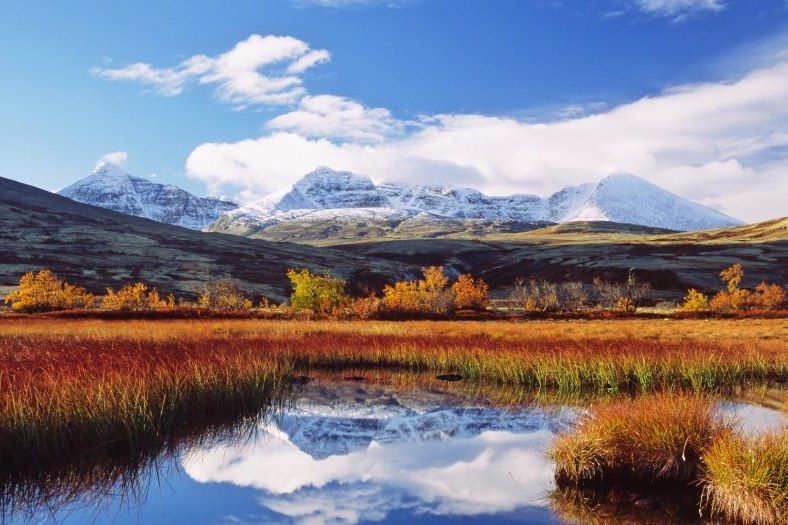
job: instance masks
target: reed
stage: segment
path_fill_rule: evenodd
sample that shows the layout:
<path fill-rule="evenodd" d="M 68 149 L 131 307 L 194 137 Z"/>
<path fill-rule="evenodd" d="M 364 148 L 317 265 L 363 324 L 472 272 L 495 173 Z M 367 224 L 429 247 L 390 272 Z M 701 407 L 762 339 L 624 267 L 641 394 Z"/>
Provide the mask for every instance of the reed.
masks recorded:
<path fill-rule="evenodd" d="M 703 481 L 704 487 L 704 501 L 711 514 L 718 515 L 744 523 L 758 525 L 788 523 L 788 429 L 755 438 L 748 438 L 741 435 L 729 435 L 716 440 L 703 455 L 706 470 Z"/>

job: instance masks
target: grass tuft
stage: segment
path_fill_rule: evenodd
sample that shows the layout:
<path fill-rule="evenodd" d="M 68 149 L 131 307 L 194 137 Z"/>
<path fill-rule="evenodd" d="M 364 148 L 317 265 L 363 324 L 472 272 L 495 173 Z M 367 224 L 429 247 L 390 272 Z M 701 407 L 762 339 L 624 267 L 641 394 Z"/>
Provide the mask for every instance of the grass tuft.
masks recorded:
<path fill-rule="evenodd" d="M 699 478 L 701 467 L 701 456 L 714 440 L 731 434 L 734 429 L 733 422 L 725 418 L 715 403 L 701 396 L 662 393 L 621 401 L 604 401 L 590 407 L 580 420 L 574 432 L 557 436 L 548 454 L 556 464 L 556 479 L 559 485 L 596 485 L 625 480 L 651 483 L 655 481 L 689 483 Z"/>
<path fill-rule="evenodd" d="M 760 525 L 788 523 L 788 429 L 755 438 L 747 438 L 740 435 L 727 435 L 716 440 L 703 455 L 706 470 L 704 478 L 704 501 L 713 515 L 721 515 L 747 524 Z"/>

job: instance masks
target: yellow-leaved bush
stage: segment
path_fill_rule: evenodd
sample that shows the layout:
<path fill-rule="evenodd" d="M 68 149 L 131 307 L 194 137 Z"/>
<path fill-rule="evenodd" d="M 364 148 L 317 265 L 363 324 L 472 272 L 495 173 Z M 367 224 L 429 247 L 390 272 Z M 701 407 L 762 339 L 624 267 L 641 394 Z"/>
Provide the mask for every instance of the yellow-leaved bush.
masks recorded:
<path fill-rule="evenodd" d="M 27 313 L 92 307 L 96 301 L 95 296 L 83 288 L 61 281 L 50 269 L 44 269 L 38 272 L 29 272 L 23 275 L 16 290 L 8 294 L 4 300 L 14 311 Z"/>

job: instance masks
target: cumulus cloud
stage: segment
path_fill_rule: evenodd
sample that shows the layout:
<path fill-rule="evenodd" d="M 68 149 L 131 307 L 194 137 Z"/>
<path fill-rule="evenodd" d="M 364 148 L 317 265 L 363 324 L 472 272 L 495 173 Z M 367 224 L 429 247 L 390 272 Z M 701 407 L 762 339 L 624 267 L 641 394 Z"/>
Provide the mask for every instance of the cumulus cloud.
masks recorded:
<path fill-rule="evenodd" d="M 95 167 L 99 167 L 101 165 L 105 163 L 110 163 L 118 165 L 121 165 L 125 163 L 128 157 L 127 152 L 123 151 L 117 151 L 113 152 L 110 152 L 106 154 L 99 158 L 95 164 Z"/>
<path fill-rule="evenodd" d="M 405 129 L 405 123 L 393 117 L 387 108 L 368 108 L 357 102 L 344 97 L 329 95 L 318 95 L 316 96 L 306 96 L 301 99 L 298 109 L 270 120 L 267 124 L 269 129 L 292 131 L 308 137 L 329 137 L 367 142 L 383 142 L 386 138 L 402 134 Z"/>
<path fill-rule="evenodd" d="M 470 114 L 435 115 L 404 135 L 387 139 L 379 124 L 354 127 L 350 123 L 370 121 L 359 107 L 350 112 L 355 118 L 333 116 L 300 108 L 270 127 L 278 129 L 258 138 L 232 143 L 206 143 L 196 148 L 187 159 L 187 173 L 214 185 L 233 184 L 258 195 L 277 190 L 320 165 L 367 174 L 374 179 L 463 184 L 494 194 L 529 192 L 543 195 L 567 185 L 596 180 L 616 171 L 632 172 L 685 197 L 711 203 L 744 220 L 757 220 L 787 214 L 781 196 L 788 194 L 788 159 L 775 153 L 788 148 L 788 61 L 748 73 L 735 81 L 682 86 L 592 115 L 541 123 L 525 122 L 512 118 Z M 351 136 L 354 129 L 385 140 L 336 142 L 317 136 L 321 133 Z M 386 112 L 382 129 L 398 128 Z"/>
<path fill-rule="evenodd" d="M 149 86 L 163 96 L 175 96 L 181 94 L 187 85 L 194 83 L 216 85 L 216 98 L 240 108 L 255 105 L 277 105 L 294 103 L 306 93 L 300 76 L 308 69 L 328 60 L 331 56 L 327 50 L 313 50 L 304 42 L 291 36 L 254 35 L 236 44 L 231 50 L 216 56 L 195 55 L 172 67 L 158 68 L 146 63 L 137 63 L 121 68 L 92 68 L 92 73 L 99 77 L 115 81 L 131 81 Z"/>

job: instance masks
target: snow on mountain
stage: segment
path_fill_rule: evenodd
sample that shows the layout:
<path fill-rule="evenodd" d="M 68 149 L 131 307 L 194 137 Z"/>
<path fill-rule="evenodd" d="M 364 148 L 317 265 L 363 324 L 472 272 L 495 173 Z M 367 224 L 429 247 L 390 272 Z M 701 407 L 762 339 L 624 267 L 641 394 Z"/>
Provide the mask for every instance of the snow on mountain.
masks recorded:
<path fill-rule="evenodd" d="M 199 197 L 175 186 L 156 183 L 147 179 L 132 176 L 120 167 L 111 163 L 103 162 L 88 176 L 59 191 L 59 194 L 79 202 L 161 222 L 199 230 L 216 221 L 223 214 L 238 207 L 235 203 L 218 199 Z"/>
<path fill-rule="evenodd" d="M 564 428 L 574 420 L 573 412 L 566 410 L 559 410 L 551 412 L 535 409 L 512 409 L 483 406 L 447 406 L 432 408 L 417 406 L 405 406 L 396 404 L 368 407 L 338 403 L 333 405 L 301 403 L 296 411 L 285 412 L 276 417 L 276 426 L 293 443 L 313 458 L 320 459 L 335 455 L 345 454 L 368 447 L 373 443 L 381 445 L 406 441 L 437 441 L 452 438 L 466 438 L 493 431 L 503 431 L 517 433 L 534 432 L 545 428 L 555 432 Z"/>
<path fill-rule="evenodd" d="M 546 198 L 525 194 L 505 196 L 488 196 L 474 189 L 397 183 L 374 184 L 370 178 L 348 172 L 337 172 L 325 167 L 320 167 L 291 186 L 262 200 L 226 213 L 207 230 L 249 235 L 276 224 L 294 220 L 318 223 L 325 221 L 349 222 L 362 220 L 397 221 L 424 213 L 431 219 L 478 219 L 496 221 L 513 221 L 526 223 L 546 221 L 559 223 L 573 221 L 610 221 L 679 230 L 698 230 L 739 225 L 744 223 L 703 205 L 682 198 L 636 176 L 627 174 L 611 175 L 599 182 L 564 188 Z"/>
<path fill-rule="evenodd" d="M 742 222 L 703 205 L 680 197 L 636 176 L 628 174 L 616 174 L 607 177 L 598 183 L 585 199 L 578 199 L 575 205 L 568 208 L 557 222 L 576 221 L 605 221 L 622 222 L 678 230 L 698 230 L 741 225 Z M 577 187 L 580 194 L 586 192 L 587 188 Z"/>

